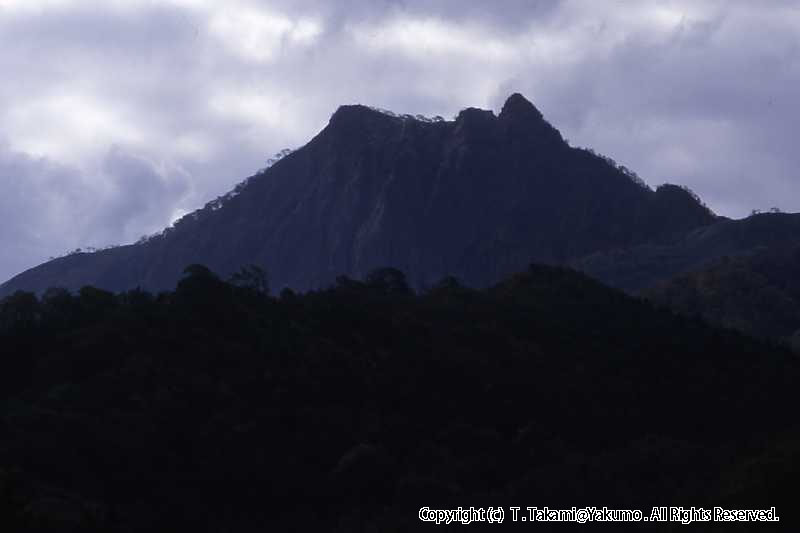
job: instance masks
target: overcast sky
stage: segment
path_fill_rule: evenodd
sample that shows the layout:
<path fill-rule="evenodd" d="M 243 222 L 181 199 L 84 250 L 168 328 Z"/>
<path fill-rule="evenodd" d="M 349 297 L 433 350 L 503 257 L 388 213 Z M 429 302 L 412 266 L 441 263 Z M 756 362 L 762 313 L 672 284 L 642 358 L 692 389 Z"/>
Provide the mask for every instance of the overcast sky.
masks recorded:
<path fill-rule="evenodd" d="M 679 1 L 393 0 L 264 1 L 246 0 L 0 0 L 0 280 L 73 248 L 131 242 L 226 191 L 259 168 L 278 150 L 301 146 L 320 130 L 339 104 L 364 103 L 404 113 L 451 116 L 468 105 L 498 110 L 509 93 L 522 92 L 574 145 L 590 147 L 635 170 L 652 187 L 667 181 L 690 186 L 719 214 L 742 217 L 755 208 L 800 211 L 800 155 L 796 132 L 800 119 L 800 1 Z"/>

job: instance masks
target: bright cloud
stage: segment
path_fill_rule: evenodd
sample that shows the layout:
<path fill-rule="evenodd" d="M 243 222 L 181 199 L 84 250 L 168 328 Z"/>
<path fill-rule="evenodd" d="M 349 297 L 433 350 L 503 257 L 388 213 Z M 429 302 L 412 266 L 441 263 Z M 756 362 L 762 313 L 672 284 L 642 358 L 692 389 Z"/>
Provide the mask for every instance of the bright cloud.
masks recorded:
<path fill-rule="evenodd" d="M 287 47 L 313 45 L 322 31 L 321 23 L 311 18 L 301 18 L 293 19 L 283 14 L 250 6 L 243 6 L 237 9 L 221 9 L 212 13 L 209 20 L 209 29 L 219 40 L 223 46 L 244 59 L 259 62 L 267 62 L 273 59 Z"/>
<path fill-rule="evenodd" d="M 417 59 L 424 59 L 431 56 L 446 56 L 451 59 L 458 58 L 465 60 L 475 59 L 494 61 L 509 61 L 518 53 L 513 43 L 487 33 L 479 26 L 470 28 L 432 18 L 418 19 L 399 17 L 381 25 L 364 24 L 352 29 L 353 37 L 359 45 L 378 53 L 387 53 L 398 52 L 409 55 Z"/>

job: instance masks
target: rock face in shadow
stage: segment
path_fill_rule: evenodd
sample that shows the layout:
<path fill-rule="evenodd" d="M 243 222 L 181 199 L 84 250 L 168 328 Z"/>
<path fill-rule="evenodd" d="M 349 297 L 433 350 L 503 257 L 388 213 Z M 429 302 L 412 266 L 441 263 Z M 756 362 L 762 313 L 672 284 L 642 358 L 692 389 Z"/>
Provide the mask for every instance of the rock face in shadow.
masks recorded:
<path fill-rule="evenodd" d="M 53 285 L 73 289 L 88 284 L 116 291 L 137 286 L 155 291 L 173 287 L 186 264 L 202 263 L 224 276 L 247 264 L 258 264 L 269 273 L 273 288 L 305 289 L 324 286 L 343 273 L 358 278 L 375 268 L 390 265 L 405 271 L 414 286 L 430 285 L 450 273 L 472 286 L 486 286 L 534 262 L 564 264 L 593 253 L 640 245 L 666 245 L 679 239 L 690 230 L 711 224 L 718 219 L 692 195 L 675 186 L 653 191 L 636 181 L 629 173 L 590 151 L 569 146 L 532 103 L 517 93 L 509 98 L 499 114 L 472 108 L 463 110 L 454 121 L 431 121 L 396 116 L 359 105 L 340 106 L 324 129 L 306 145 L 248 181 L 239 194 L 186 216 L 161 236 L 139 244 L 58 259 L 24 272 L 0 287 L 0 296 L 20 289 L 40 291 Z"/>

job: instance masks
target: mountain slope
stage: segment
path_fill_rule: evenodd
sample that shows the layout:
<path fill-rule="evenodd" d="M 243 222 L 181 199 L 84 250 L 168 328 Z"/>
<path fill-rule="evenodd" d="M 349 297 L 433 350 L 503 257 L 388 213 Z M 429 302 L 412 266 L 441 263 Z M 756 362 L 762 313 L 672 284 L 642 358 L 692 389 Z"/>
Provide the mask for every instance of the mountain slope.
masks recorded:
<path fill-rule="evenodd" d="M 635 181 L 629 174 L 590 151 L 570 147 L 532 104 L 516 93 L 508 99 L 499 115 L 473 108 L 463 110 L 454 121 L 427 121 L 395 116 L 361 106 L 343 106 L 335 112 L 326 128 L 309 143 L 250 180 L 237 196 L 189 215 L 161 236 L 144 243 L 88 254 L 78 254 L 46 263 L 19 275 L 0 287 L 0 296 L 21 289 L 40 291 L 54 285 L 75 289 L 87 283 L 115 291 L 137 286 L 152 289 L 172 288 L 186 264 L 203 263 L 225 276 L 246 264 L 256 264 L 268 270 L 274 287 L 290 286 L 299 289 L 324 286 L 341 274 L 361 276 L 376 267 L 390 265 L 407 272 L 414 285 L 427 285 L 451 273 L 471 285 L 486 286 L 532 262 L 563 263 L 595 252 L 644 243 L 669 243 L 691 229 L 710 224 L 717 218 L 690 194 L 675 186 L 653 191 Z"/>
<path fill-rule="evenodd" d="M 708 267 L 675 277 L 644 292 L 646 297 L 683 314 L 701 316 L 715 324 L 737 329 L 757 337 L 782 339 L 792 342 L 800 349 L 800 261 L 800 245 L 764 249 L 754 254 L 737 257 L 726 257 L 715 262 Z"/>
<path fill-rule="evenodd" d="M 767 249 L 779 249 L 800 245 L 800 214 L 766 213 L 739 220 L 719 219 L 716 223 L 692 230 L 679 240 L 667 244 L 650 243 L 599 251 L 571 262 L 572 266 L 612 286 L 631 291 L 640 291 L 678 275 L 704 269 L 724 257 L 747 256 L 760 253 Z"/>

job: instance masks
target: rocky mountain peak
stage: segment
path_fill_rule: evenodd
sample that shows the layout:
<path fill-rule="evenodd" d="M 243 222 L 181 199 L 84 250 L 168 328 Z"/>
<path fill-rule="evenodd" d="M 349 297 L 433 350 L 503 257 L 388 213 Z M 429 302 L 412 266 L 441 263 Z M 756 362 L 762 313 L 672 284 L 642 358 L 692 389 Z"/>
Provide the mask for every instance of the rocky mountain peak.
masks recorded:
<path fill-rule="evenodd" d="M 454 122 L 395 113 L 361 105 L 343 105 L 334 112 L 327 127 L 289 157 L 260 174 L 230 201 L 215 208 L 199 210 L 156 240 L 117 249 L 60 259 L 31 269 L 0 286 L 0 297 L 19 289 L 41 291 L 54 285 L 76 290 L 87 284 L 117 291 L 139 286 L 152 291 L 173 288 L 187 264 L 200 263 L 226 278 L 245 265 L 255 264 L 268 272 L 274 286 L 304 290 L 328 286 L 340 275 L 361 277 L 378 267 L 392 266 L 406 273 L 416 286 L 430 285 L 451 274 L 471 286 L 487 286 L 533 262 L 564 263 L 598 252 L 645 243 L 662 243 L 715 220 L 692 195 L 657 194 L 633 181 L 625 173 L 589 151 L 570 148 L 530 101 L 516 93 L 509 97 L 498 117 L 491 111 L 474 108 L 463 109 Z"/>
<path fill-rule="evenodd" d="M 377 110 L 367 106 L 359 104 L 342 105 L 334 112 L 329 121 L 329 126 L 350 125 L 371 121 L 392 118 Z"/>
<path fill-rule="evenodd" d="M 527 120 L 533 119 L 538 120 L 543 120 L 543 116 L 539 110 L 532 103 L 519 93 L 514 93 L 508 97 L 502 108 L 500 115 L 501 119 L 521 118 Z"/>

